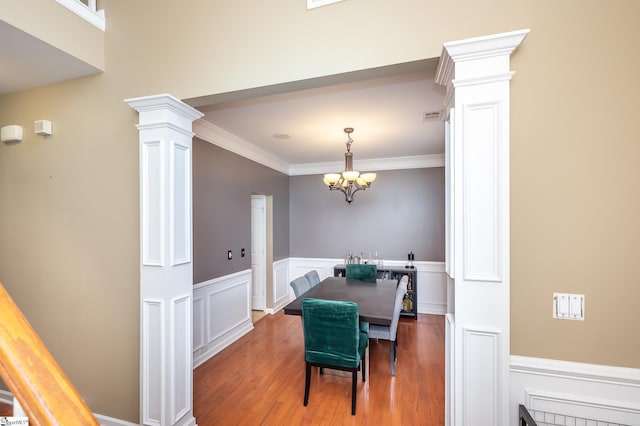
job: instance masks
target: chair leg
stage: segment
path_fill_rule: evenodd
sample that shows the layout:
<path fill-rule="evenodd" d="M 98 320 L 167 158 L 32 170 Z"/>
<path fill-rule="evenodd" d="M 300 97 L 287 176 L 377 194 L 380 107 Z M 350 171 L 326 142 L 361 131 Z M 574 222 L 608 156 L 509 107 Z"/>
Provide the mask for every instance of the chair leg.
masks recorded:
<path fill-rule="evenodd" d="M 362 380 L 363 382 L 366 381 L 366 354 L 368 349 L 366 349 L 363 354 L 362 361 L 361 359 L 362 376 Z"/>
<path fill-rule="evenodd" d="M 305 385 L 304 402 L 304 406 L 307 406 L 308 404 L 309 390 L 310 386 L 311 366 L 309 363 L 306 363 L 306 372 Z"/>
<path fill-rule="evenodd" d="M 352 415 L 356 415 L 356 400 L 357 380 L 357 369 L 354 369 L 352 372 Z"/>
<path fill-rule="evenodd" d="M 389 342 L 390 346 L 390 364 L 391 372 L 392 376 L 395 376 L 396 371 L 395 366 L 396 352 L 395 348 L 395 344 L 394 340 Z"/>

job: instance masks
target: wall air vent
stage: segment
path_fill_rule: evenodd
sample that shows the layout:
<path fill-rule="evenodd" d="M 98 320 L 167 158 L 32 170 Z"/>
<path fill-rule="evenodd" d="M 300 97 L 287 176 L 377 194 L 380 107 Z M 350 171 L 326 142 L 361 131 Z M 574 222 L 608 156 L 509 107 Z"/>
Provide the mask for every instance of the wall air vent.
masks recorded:
<path fill-rule="evenodd" d="M 433 112 L 427 112 L 423 113 L 423 121 L 432 121 L 439 120 L 441 117 L 442 111 L 437 111 Z"/>

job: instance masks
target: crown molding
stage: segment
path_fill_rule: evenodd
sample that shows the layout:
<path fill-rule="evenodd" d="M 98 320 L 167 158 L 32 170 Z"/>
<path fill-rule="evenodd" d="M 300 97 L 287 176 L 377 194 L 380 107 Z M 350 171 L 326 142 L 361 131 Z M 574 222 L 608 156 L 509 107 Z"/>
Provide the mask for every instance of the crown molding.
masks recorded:
<path fill-rule="evenodd" d="M 443 50 L 445 62 L 451 61 L 456 62 L 481 59 L 512 54 L 522 42 L 531 30 L 528 29 L 521 30 L 486 36 L 445 43 L 443 45 Z M 455 68 L 452 65 L 447 65 L 445 69 Z"/>
<path fill-rule="evenodd" d="M 277 156 L 250 143 L 203 119 L 198 119 L 193 124 L 193 130 L 196 136 L 201 139 L 246 158 L 290 176 L 320 174 L 342 171 L 344 167 L 344 161 L 317 163 L 289 164 Z M 445 162 L 444 154 L 411 156 L 361 160 L 354 160 L 354 168 L 363 171 L 369 170 L 373 171 L 439 167 L 444 167 Z"/>
<path fill-rule="evenodd" d="M 437 167 L 444 167 L 445 163 L 444 153 L 433 155 L 410 156 L 361 160 L 354 160 L 354 169 L 358 170 L 362 172 L 369 171 L 396 170 Z M 344 168 L 344 161 L 337 161 L 334 162 L 298 164 L 289 166 L 289 176 L 321 174 L 341 172 Z"/>
<path fill-rule="evenodd" d="M 203 119 L 193 122 L 193 130 L 197 137 L 208 142 L 246 158 L 271 168 L 285 174 L 289 175 L 289 165 L 278 157 L 246 141 Z"/>

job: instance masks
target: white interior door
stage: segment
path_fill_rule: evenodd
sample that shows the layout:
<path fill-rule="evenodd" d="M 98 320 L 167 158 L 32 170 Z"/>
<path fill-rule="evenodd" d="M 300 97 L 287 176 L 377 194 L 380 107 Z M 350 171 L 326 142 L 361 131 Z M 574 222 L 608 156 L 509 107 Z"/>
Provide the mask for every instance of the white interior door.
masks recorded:
<path fill-rule="evenodd" d="M 252 281 L 252 310 L 257 310 L 264 311 L 266 308 L 266 197 L 263 195 L 251 195 L 251 259 Z"/>

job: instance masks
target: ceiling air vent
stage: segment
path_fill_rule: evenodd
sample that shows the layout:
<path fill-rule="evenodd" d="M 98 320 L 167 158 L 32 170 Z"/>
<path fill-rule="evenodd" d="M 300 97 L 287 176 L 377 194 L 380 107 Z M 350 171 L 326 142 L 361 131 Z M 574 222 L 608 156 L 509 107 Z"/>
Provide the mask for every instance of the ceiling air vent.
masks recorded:
<path fill-rule="evenodd" d="M 441 116 L 442 111 L 437 111 L 433 112 L 427 112 L 423 113 L 423 121 L 432 121 L 439 120 Z"/>

